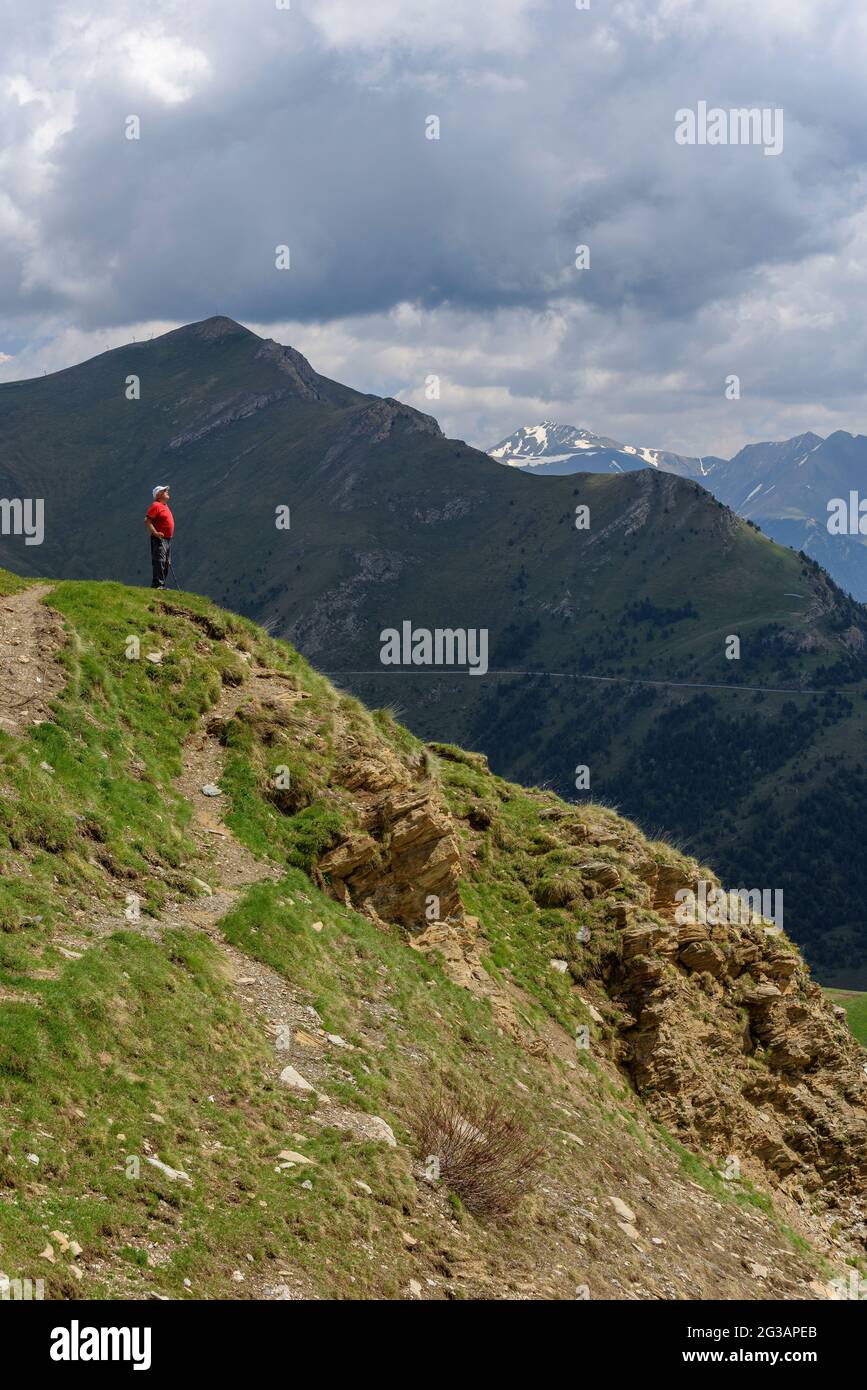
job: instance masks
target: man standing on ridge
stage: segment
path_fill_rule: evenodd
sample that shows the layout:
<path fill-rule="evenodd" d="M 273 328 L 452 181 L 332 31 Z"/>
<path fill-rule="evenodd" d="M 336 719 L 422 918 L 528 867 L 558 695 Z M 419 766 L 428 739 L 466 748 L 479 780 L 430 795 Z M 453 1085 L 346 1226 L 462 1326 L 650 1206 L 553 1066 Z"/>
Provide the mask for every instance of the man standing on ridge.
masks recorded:
<path fill-rule="evenodd" d="M 168 485 L 159 485 L 152 490 L 153 501 L 144 518 L 144 523 L 150 536 L 152 571 L 152 589 L 164 589 L 171 560 L 171 540 L 174 529 L 174 520 L 168 504 L 170 493 Z"/>

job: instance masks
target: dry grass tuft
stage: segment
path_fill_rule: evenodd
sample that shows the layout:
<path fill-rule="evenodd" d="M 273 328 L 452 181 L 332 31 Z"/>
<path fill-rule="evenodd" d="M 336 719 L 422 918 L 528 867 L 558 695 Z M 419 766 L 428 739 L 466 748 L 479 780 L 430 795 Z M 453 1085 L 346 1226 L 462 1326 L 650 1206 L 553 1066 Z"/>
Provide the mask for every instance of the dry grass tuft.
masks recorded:
<path fill-rule="evenodd" d="M 535 1141 L 526 1124 L 516 1115 L 508 1112 L 496 1097 L 478 1106 L 465 1099 L 460 1102 L 442 1087 L 422 1091 L 407 1117 L 408 1127 L 415 1137 L 417 1150 L 430 1180 L 441 1182 L 459 1198 L 468 1211 L 481 1218 L 501 1219 L 513 1212 L 519 1201 L 533 1189 L 538 1178 L 544 1151 Z"/>

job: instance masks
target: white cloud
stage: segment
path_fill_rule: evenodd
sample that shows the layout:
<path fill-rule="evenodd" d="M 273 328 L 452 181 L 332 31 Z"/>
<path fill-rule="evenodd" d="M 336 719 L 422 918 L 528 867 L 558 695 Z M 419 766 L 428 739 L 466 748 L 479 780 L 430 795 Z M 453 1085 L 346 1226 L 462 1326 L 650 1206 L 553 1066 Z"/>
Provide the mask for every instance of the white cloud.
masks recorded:
<path fill-rule="evenodd" d="M 122 44 L 126 59 L 125 66 L 126 75 L 133 86 L 138 85 L 168 105 L 172 105 L 188 101 L 202 80 L 210 76 L 211 68 L 207 56 L 199 49 L 186 44 L 180 39 L 154 29 L 136 31 L 123 39 Z"/>
<path fill-rule="evenodd" d="M 38 325 L 32 341 L 15 354 L 0 353 L 0 381 L 20 380 L 52 373 L 99 355 L 108 349 L 119 347 L 135 338 L 140 341 L 169 331 L 180 325 L 174 322 L 157 320 L 126 325 L 108 330 L 83 331 L 63 325 L 54 320 L 45 320 Z"/>
<path fill-rule="evenodd" d="M 54 90 L 36 88 L 24 74 L 16 73 L 8 77 L 5 85 L 7 94 L 23 112 L 26 123 L 23 144 L 32 160 L 38 167 L 48 161 L 61 137 L 74 129 L 77 106 L 74 92 L 65 86 Z"/>

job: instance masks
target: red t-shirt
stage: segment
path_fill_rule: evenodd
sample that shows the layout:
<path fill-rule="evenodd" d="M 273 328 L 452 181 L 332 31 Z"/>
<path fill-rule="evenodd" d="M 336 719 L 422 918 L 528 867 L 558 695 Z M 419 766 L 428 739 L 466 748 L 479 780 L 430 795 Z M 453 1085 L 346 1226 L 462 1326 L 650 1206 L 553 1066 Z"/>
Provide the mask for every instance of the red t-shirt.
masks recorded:
<path fill-rule="evenodd" d="M 163 537 L 169 539 L 173 536 L 174 522 L 172 514 L 167 504 L 155 501 L 151 506 L 146 514 L 154 529 Z"/>

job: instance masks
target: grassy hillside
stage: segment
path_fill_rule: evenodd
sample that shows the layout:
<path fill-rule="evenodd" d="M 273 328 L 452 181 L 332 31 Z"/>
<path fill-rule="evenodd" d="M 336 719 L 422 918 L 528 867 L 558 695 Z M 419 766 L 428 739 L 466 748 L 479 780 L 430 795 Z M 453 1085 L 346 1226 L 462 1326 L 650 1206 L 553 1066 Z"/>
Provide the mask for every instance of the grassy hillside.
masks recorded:
<path fill-rule="evenodd" d="M 647 469 L 622 477 L 529 478 L 440 433 L 434 421 L 392 401 L 363 395 L 319 376 L 299 355 L 219 318 L 113 351 L 54 376 L 0 385 L 0 495 L 45 498 L 45 544 L 28 548 L 23 537 L 0 537 L 0 561 L 24 574 L 146 582 L 148 553 L 141 519 L 154 482 L 170 481 L 179 524 L 174 563 L 182 584 L 267 625 L 372 706 L 392 706 L 421 739 L 443 738 L 485 752 L 497 774 L 574 796 L 576 766 L 589 767 L 591 796 L 714 862 L 731 882 L 785 892 L 787 926 L 829 985 L 861 987 L 867 967 L 867 873 L 859 833 L 867 810 L 867 772 L 860 756 L 867 710 L 867 626 L 862 608 L 841 595 L 814 564 L 769 541 L 691 482 Z M 474 679 L 429 669 L 387 672 L 380 664 L 380 632 L 407 620 L 422 628 L 485 628 L 490 634 L 490 675 Z M 75 545 L 91 525 L 95 505 L 100 516 L 100 545 Z M 575 530 L 575 508 L 590 507 L 590 529 Z M 740 660 L 725 658 L 728 635 L 741 639 Z M 275 526 L 278 507 L 290 508 L 291 529 Z M 140 399 L 126 399 L 131 377 L 138 378 Z"/>
<path fill-rule="evenodd" d="M 864 1119 L 855 1102 L 861 1054 L 784 941 L 767 939 L 760 924 L 726 928 L 717 947 L 679 944 L 670 911 L 674 886 L 696 881 L 699 865 L 600 806 L 574 807 L 493 776 L 483 759 L 445 744 L 425 746 L 384 711 L 372 713 L 312 670 L 289 645 L 189 594 L 159 596 L 114 584 L 62 582 L 43 600 L 62 622 L 56 649 L 39 660 L 61 664 L 65 684 L 47 720 L 0 744 L 0 1269 L 10 1277 L 45 1278 L 47 1297 L 584 1297 L 820 1297 L 828 1277 L 857 1257 L 847 1221 Z M 462 1178 L 429 1180 L 419 1111 L 442 1090 L 465 1124 L 506 1117 L 527 1145 L 516 1209 L 505 1223 L 475 1209 Z M 769 1149 L 779 1090 L 796 1078 L 812 1130 L 794 1110 Z M 10 620 L 28 590 L 0 574 Z M 840 1139 L 815 1158 L 812 1135 L 829 1125 Z M 283 1078 L 290 1065 L 313 1087 L 299 1093 Z M 731 1153 L 740 1155 L 739 1176 L 721 1175 Z M 216 778 L 222 797 L 201 794 Z"/>
<path fill-rule="evenodd" d="M 867 1048 L 867 993 L 854 991 L 829 989 L 827 992 L 834 1004 L 845 1009 L 849 1025 L 853 1035 Z"/>

